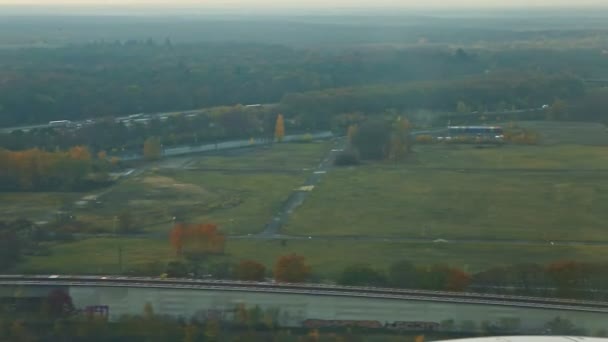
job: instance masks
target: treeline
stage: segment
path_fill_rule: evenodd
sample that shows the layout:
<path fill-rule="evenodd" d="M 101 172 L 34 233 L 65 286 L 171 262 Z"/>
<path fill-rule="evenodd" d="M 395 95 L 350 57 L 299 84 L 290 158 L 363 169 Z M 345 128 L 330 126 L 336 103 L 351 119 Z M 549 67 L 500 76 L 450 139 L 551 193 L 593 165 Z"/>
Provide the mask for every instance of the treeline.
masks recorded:
<path fill-rule="evenodd" d="M 286 95 L 281 102 L 282 109 L 289 115 L 301 115 L 303 120 L 326 121 L 334 113 L 362 112 L 367 113 L 382 113 L 390 109 L 401 111 L 410 111 L 420 109 L 448 112 L 464 111 L 469 112 L 480 112 L 510 109 L 520 109 L 539 108 L 545 104 L 553 103 L 557 99 L 565 100 L 579 98 L 585 94 L 585 86 L 581 79 L 567 75 L 517 72 L 509 73 L 504 72 L 448 81 L 440 81 L 341 88 Z"/>
<path fill-rule="evenodd" d="M 76 146 L 65 152 L 48 152 L 36 148 L 22 151 L 11 151 L 0 148 L 0 191 L 8 191 L 79 190 L 88 189 L 96 186 L 105 185 L 109 182 L 107 174 L 108 161 L 104 159 L 93 159 L 87 148 L 82 146 Z M 99 155 L 103 158 L 103 152 Z"/>
<path fill-rule="evenodd" d="M 525 75 L 532 70 L 553 72 L 566 70 L 585 77 L 602 75 L 603 70 L 608 70 L 608 62 L 600 56 L 590 60 L 590 52 L 577 50 L 555 51 L 522 50 L 516 55 L 477 49 L 453 49 L 422 44 L 418 47 L 390 48 L 298 49 L 275 45 L 235 43 L 173 44 L 169 42 L 131 40 L 111 43 L 103 42 L 50 49 L 0 50 L 0 127 L 65 119 L 99 118 L 144 112 L 161 112 L 226 105 L 279 102 L 287 94 L 315 91 L 322 93 L 286 97 L 283 103 L 297 105 L 294 110 L 321 110 L 325 113 L 335 110 L 378 110 L 379 104 L 372 105 L 368 100 L 384 103 L 388 107 L 421 107 L 453 109 L 458 100 L 469 102 L 476 107 L 482 105 L 489 108 L 503 101 L 520 108 L 576 93 L 576 89 L 556 89 L 558 81 L 539 77 L 531 86 L 521 85 L 521 76 L 505 74 L 493 76 L 497 70 L 517 70 Z M 470 75 L 480 75 L 489 72 L 485 83 L 465 80 L 453 85 L 416 85 L 413 90 L 398 83 L 411 81 L 458 79 Z M 477 93 L 459 93 L 448 89 L 461 87 L 477 88 Z M 329 97 L 316 106 L 306 104 L 311 96 L 315 98 Z M 506 78 L 501 88 L 492 90 L 498 78 Z M 574 66 L 583 64 L 584 60 L 586 69 L 580 72 Z M 366 94 L 367 100 L 350 102 Z M 562 84 L 565 88 L 578 85 Z M 361 87 L 352 89 L 334 88 Z"/>
<path fill-rule="evenodd" d="M 589 121 L 602 122 L 608 124 L 608 113 L 605 108 L 608 108 L 608 87 L 599 87 L 597 88 L 589 89 L 583 97 L 569 101 L 555 101 L 547 114 L 546 118 L 556 120 Z"/>
<path fill-rule="evenodd" d="M 375 268 L 365 263 L 359 263 L 348 266 L 333 280 L 342 285 L 402 288 L 466 292 L 478 292 L 598 300 L 608 300 L 608 294 L 601 290 L 608 281 L 608 264 L 571 261 L 558 261 L 545 265 L 529 263 L 501 266 L 473 273 L 447 264 L 416 265 L 406 260 L 398 260 L 383 269 Z M 218 279 L 230 279 L 254 281 L 263 281 L 269 278 L 286 282 L 321 282 L 303 255 L 289 254 L 278 257 L 272 269 L 267 269 L 265 265 L 255 260 L 227 261 L 215 263 L 204 257 L 224 252 L 224 236 L 217 232 L 216 226 L 212 224 L 186 226 L 182 224 L 175 224 L 169 239 L 173 250 L 178 258 L 159 268 L 145 268 L 128 272 L 135 275 L 145 275 L 165 273 L 168 277 L 201 277 L 209 274 Z M 188 253 L 184 253 L 185 239 L 192 240 L 188 244 Z"/>
<path fill-rule="evenodd" d="M 462 51 L 458 52 L 443 48 L 326 50 L 311 49 L 301 50 L 275 45 L 224 43 L 212 43 L 189 45 L 174 45 L 169 42 L 155 42 L 150 40 L 92 44 L 49 49 L 0 50 L 0 113 L 0 126 L 8 126 L 64 119 L 72 120 L 147 112 L 158 112 L 236 104 L 275 103 L 288 93 L 364 84 L 457 77 L 483 71 L 486 64 Z"/>
<path fill-rule="evenodd" d="M 19 150 L 31 148 L 37 148 L 49 150 L 66 149 L 78 145 L 85 145 L 94 153 L 105 151 L 111 155 L 119 155 L 126 152 L 134 152 L 141 153 L 147 138 L 156 136 L 164 147 L 180 145 L 194 145 L 215 142 L 230 139 L 248 139 L 252 137 L 260 139 L 271 139 L 274 134 L 274 126 L 277 115 L 276 107 L 247 107 L 240 105 L 214 108 L 206 110 L 202 113 L 192 116 L 180 114 L 168 116 L 163 122 L 157 116 L 146 123 L 138 122 L 133 120 L 129 123 L 117 122 L 112 118 L 101 119 L 90 125 L 86 125 L 78 129 L 62 129 L 48 128 L 31 130 L 26 132 L 18 131 L 8 134 L 0 134 L 0 146 L 13 150 Z M 287 130 L 292 131 L 293 125 L 287 123 Z"/>
<path fill-rule="evenodd" d="M 365 263 L 355 264 L 344 269 L 338 279 L 338 283 L 345 285 L 389 287 L 419 289 L 476 292 L 481 293 L 504 294 L 594 300 L 608 300 L 608 295 L 603 290 L 608 279 L 608 263 L 590 263 L 565 260 L 543 265 L 532 263 L 519 264 L 496 267 L 483 271 L 472 273 L 443 264 L 424 266 L 417 266 L 407 261 L 398 261 L 390 265 L 386 271 L 377 269 Z"/>
<path fill-rule="evenodd" d="M 285 129 L 290 132 L 333 129 L 342 134 L 350 124 L 360 122 L 367 116 L 377 115 L 394 117 L 402 114 L 406 117 L 420 109 L 448 113 L 455 122 L 459 122 L 455 116 L 462 116 L 463 120 L 477 120 L 486 111 L 500 111 L 512 109 L 539 108 L 545 104 L 554 104 L 557 99 L 577 108 L 570 117 L 588 120 L 598 120 L 604 116 L 599 108 L 607 101 L 600 88 L 591 90 L 586 95 L 584 84 L 578 79 L 572 76 L 516 73 L 518 74 L 494 74 L 457 80 L 331 89 L 314 92 L 294 93 L 284 97 L 279 107 L 273 106 L 249 107 L 240 105 L 219 107 L 208 109 L 197 115 L 170 115 L 163 122 L 157 117 L 146 123 L 133 121 L 128 124 L 117 122 L 113 118 L 102 119 L 78 129 L 39 129 L 26 132 L 17 131 L 10 134 L 0 134 L 0 146 L 14 150 L 19 150 L 36 147 L 47 150 L 64 149 L 78 145 L 85 145 L 95 153 L 102 150 L 114 155 L 130 152 L 141 153 L 145 140 L 149 137 L 158 137 L 163 146 L 192 145 L 231 139 L 244 139 L 255 138 L 272 139 L 277 115 L 285 113 Z M 562 119 L 564 115 L 556 113 L 555 118 Z M 538 115 L 550 116 L 536 112 L 534 118 L 538 119 Z"/>

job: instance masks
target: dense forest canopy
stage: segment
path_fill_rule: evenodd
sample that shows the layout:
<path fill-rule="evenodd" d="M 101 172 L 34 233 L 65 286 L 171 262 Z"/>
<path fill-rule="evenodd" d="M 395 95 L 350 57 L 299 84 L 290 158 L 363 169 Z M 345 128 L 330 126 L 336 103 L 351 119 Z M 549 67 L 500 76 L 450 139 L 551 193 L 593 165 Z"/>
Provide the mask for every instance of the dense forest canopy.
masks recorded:
<path fill-rule="evenodd" d="M 339 49 L 299 48 L 277 45 L 245 43 L 220 43 L 174 44 L 169 39 L 162 41 L 149 40 L 131 40 L 106 43 L 101 42 L 55 48 L 32 48 L 0 51 L 0 126 L 10 126 L 66 119 L 70 120 L 121 115 L 144 112 L 158 112 L 226 105 L 264 103 L 276 103 L 285 97 L 291 102 L 295 93 L 358 86 L 367 86 L 363 90 L 373 93 L 380 89 L 410 81 L 457 79 L 471 75 L 499 74 L 503 70 L 515 70 L 519 73 L 533 72 L 540 73 L 568 72 L 582 78 L 600 78 L 608 74 L 608 57 L 595 50 L 495 50 L 422 45 L 410 47 L 370 46 Z M 451 98 L 441 101 L 445 104 L 453 102 Z M 490 82 L 479 86 L 491 87 Z M 401 84 L 394 89 L 403 89 Z"/>
<path fill-rule="evenodd" d="M 367 112 L 379 112 L 391 108 L 406 110 L 425 108 L 441 111 L 455 111 L 460 101 L 473 111 L 500 110 L 507 108 L 538 108 L 557 99 L 575 98 L 584 94 L 584 85 L 579 79 L 563 75 L 549 76 L 544 74 L 507 72 L 479 77 L 464 78 L 457 80 L 354 87 L 287 95 L 281 102 L 287 111 L 301 111 L 306 113 L 362 111 Z"/>

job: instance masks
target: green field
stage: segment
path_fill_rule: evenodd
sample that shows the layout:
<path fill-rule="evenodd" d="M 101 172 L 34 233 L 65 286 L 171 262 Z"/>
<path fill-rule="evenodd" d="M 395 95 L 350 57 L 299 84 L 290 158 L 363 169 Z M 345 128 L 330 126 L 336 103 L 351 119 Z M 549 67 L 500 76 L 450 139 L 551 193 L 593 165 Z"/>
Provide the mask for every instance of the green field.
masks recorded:
<path fill-rule="evenodd" d="M 416 166 L 434 168 L 485 169 L 529 169 L 538 170 L 542 169 L 551 170 L 601 170 L 608 171 L 608 146 L 600 146 L 562 145 L 542 146 L 526 146 L 508 145 L 501 147 L 475 148 L 470 145 L 450 145 L 446 146 L 416 146 L 416 156 L 417 162 Z"/>
<path fill-rule="evenodd" d="M 343 240 L 325 241 L 313 240 L 290 240 L 283 246 L 279 241 L 257 240 L 231 240 L 227 242 L 226 255 L 211 257 L 210 262 L 235 261 L 246 259 L 258 260 L 271 269 L 278 256 L 293 253 L 305 256 L 312 267 L 315 274 L 322 278 L 335 278 L 345 267 L 354 263 L 364 262 L 385 270 L 393 261 L 407 259 L 418 265 L 428 265 L 436 263 L 445 263 L 463 268 L 472 272 L 484 270 L 494 266 L 525 262 L 548 263 L 558 260 L 600 261 L 608 262 L 608 248 L 603 246 L 552 246 L 548 244 L 514 246 L 497 244 L 469 244 L 384 242 L 380 241 L 372 242 Z M 153 239 L 121 239 L 99 238 L 80 241 L 54 246 L 50 256 L 38 257 L 28 257 L 14 272 L 37 273 L 59 273 L 92 274 L 117 273 L 119 269 L 118 246 L 122 247 L 123 271 L 127 271 L 134 269 L 149 268 L 153 265 L 163 265 L 173 257 L 167 240 Z"/>
<path fill-rule="evenodd" d="M 521 121 L 516 124 L 523 128 L 530 129 L 541 134 L 541 143 L 545 145 L 562 144 L 573 144 L 593 146 L 608 146 L 608 131 L 606 125 L 601 123 L 585 122 L 571 122 L 549 121 Z"/>
<path fill-rule="evenodd" d="M 46 221 L 52 219 L 57 211 L 65 205 L 68 205 L 79 198 L 81 194 L 75 193 L 64 193 L 54 192 L 50 193 L 40 192 L 24 192 L 6 193 L 0 193 L 0 220 L 14 220 L 20 218 L 27 218 L 33 221 Z"/>
<path fill-rule="evenodd" d="M 145 231 L 167 231 L 171 226 L 172 217 L 177 217 L 181 220 L 192 222 L 215 222 L 225 232 L 231 234 L 241 234 L 256 233 L 262 230 L 291 191 L 301 185 L 308 174 L 303 168 L 314 168 L 331 146 L 329 142 L 303 144 L 276 144 L 270 148 L 228 152 L 226 156 L 193 156 L 188 168 L 162 166 L 172 163 L 161 163 L 159 167 L 152 168 L 139 175 L 125 179 L 114 186 L 101 198 L 101 204 L 74 209 L 74 212 L 79 219 L 88 222 L 102 230 L 113 230 L 114 216 L 126 211 L 132 214 L 136 226 Z"/>
<path fill-rule="evenodd" d="M 229 151 L 223 156 L 198 155 L 168 159 L 149 165 L 145 172 L 123 179 L 109 188 L 86 193 L 50 193 L 40 192 L 0 193 L 0 217 L 10 220 L 24 217 L 36 221 L 50 221 L 61 207 L 68 207 L 78 220 L 84 223 L 83 228 L 86 232 L 113 232 L 116 228 L 116 216 L 127 211 L 132 215 L 135 228 L 145 231 L 165 231 L 170 229 L 173 216 L 191 222 L 215 222 L 226 232 L 234 235 L 260 232 L 292 190 L 300 186 L 310 172 L 302 169 L 313 169 L 326 154 L 332 143 L 324 142 L 274 144 L 272 147 Z M 82 206 L 75 203 L 80 200 L 84 200 Z M 183 164 L 190 165 L 183 169 Z"/>
<path fill-rule="evenodd" d="M 395 260 L 406 259 L 420 265 L 447 263 L 473 271 L 520 262 L 548 263 L 557 260 L 608 261 L 608 246 L 553 246 L 550 241 L 573 240 L 606 241 L 605 226 L 608 216 L 604 203 L 608 203 L 608 146 L 554 144 L 535 146 L 511 146 L 481 148 L 465 145 L 415 145 L 415 156 L 404 163 L 366 163 L 356 167 L 333 168 L 289 219 L 283 233 L 307 236 L 312 239 L 279 241 L 255 240 L 228 240 L 225 256 L 210 257 L 212 261 L 251 259 L 258 260 L 271 267 L 278 256 L 293 252 L 304 255 L 320 278 L 333 278 L 346 266 L 356 262 L 367 262 L 379 268 L 385 268 Z M 123 210 L 131 212 L 146 231 L 167 232 L 173 214 L 192 222 L 217 222 L 226 233 L 245 234 L 259 232 L 293 189 L 299 186 L 310 172 L 300 170 L 314 167 L 330 148 L 330 143 L 276 145 L 272 148 L 236 152 L 223 156 L 193 156 L 186 169 L 165 163 L 122 181 L 101 197 L 101 204 L 76 210 L 78 218 L 111 228 L 113 215 Z M 119 272 L 118 247 L 122 246 L 124 271 L 147 269 L 154 273 L 173 257 L 167 239 L 120 239 L 98 238 L 51 246 L 52 255 L 44 257 L 27 257 L 14 272 L 94 273 L 99 274 Z M 437 239 L 481 239 L 488 243 L 421 243 L 390 241 L 391 236 Z M 39 195 L 39 200 L 31 202 L 46 210 L 53 206 L 55 194 Z M 533 244 L 525 245 L 493 243 L 492 239 L 536 240 Z M 362 239 L 323 239 L 323 235 L 342 236 L 356 235 Z M 364 237 L 379 237 L 386 240 L 368 240 Z M 24 204 L 29 193 L 19 200 Z M 15 194 L 5 194 L 7 201 Z"/>
<path fill-rule="evenodd" d="M 605 208 L 608 198 L 608 186 L 607 171 L 586 172 L 579 169 L 608 169 L 608 147 L 560 146 L 510 147 L 479 149 L 468 147 L 455 147 L 429 146 L 417 150 L 418 161 L 407 164 L 370 164 L 354 168 L 335 169 L 311 194 L 305 203 L 294 214 L 288 224 L 287 233 L 301 235 L 340 235 L 393 236 L 439 238 L 562 240 L 608 240 L 605 230 L 608 214 Z"/>

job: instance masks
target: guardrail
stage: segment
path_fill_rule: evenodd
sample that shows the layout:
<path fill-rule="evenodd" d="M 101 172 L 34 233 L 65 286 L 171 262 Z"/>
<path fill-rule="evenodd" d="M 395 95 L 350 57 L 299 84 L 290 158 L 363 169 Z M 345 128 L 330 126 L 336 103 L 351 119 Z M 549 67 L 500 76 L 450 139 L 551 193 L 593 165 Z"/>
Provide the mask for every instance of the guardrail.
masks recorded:
<path fill-rule="evenodd" d="M 0 275 L 0 286 L 80 286 L 185 289 L 192 289 L 226 291 L 265 292 L 265 293 L 318 295 L 416 301 L 423 301 L 522 307 L 533 308 L 608 313 L 608 302 L 601 302 L 550 298 L 504 295 L 418 290 L 369 287 L 361 287 L 321 284 L 304 284 L 265 282 L 231 281 L 203 279 L 187 279 L 143 277 L 97 276 L 41 275 L 37 276 L 23 275 Z"/>

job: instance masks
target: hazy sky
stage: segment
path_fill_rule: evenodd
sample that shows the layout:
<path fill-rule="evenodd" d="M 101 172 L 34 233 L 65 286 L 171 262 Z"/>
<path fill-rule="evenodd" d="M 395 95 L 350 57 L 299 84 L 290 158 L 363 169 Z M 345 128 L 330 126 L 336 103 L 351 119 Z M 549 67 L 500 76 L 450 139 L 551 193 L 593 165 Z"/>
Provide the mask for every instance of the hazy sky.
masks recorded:
<path fill-rule="evenodd" d="M 283 8 L 306 7 L 423 7 L 468 7 L 473 6 L 492 7 L 571 6 L 605 6 L 608 0 L 372 0 L 305 0 L 301 1 L 285 0 L 0 0 L 0 5 L 78 5 L 139 6 L 158 6 L 181 7 L 187 6 L 206 7 L 279 7 Z"/>

